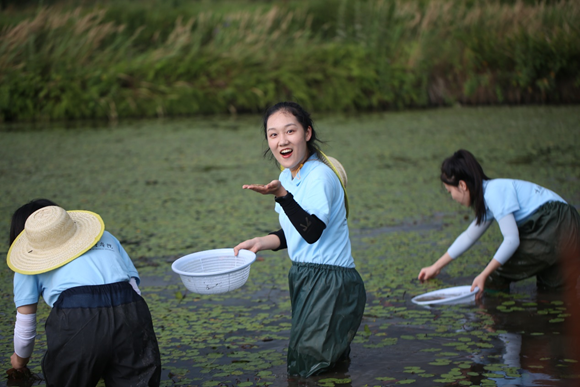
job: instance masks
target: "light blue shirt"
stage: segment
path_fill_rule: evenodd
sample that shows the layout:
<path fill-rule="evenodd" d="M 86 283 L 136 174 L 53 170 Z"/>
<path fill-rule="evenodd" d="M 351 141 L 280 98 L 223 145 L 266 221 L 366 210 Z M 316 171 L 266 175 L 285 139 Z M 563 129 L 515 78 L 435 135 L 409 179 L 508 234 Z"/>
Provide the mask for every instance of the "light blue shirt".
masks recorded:
<path fill-rule="evenodd" d="M 127 281 L 132 277 L 136 278 L 137 283 L 141 282 L 137 271 L 131 260 L 117 239 L 106 230 L 99 242 L 91 249 L 81 256 L 63 266 L 45 273 L 30 275 L 15 273 L 14 280 L 14 300 L 16 307 L 37 303 L 41 294 L 47 304 L 52 307 L 62 292 L 72 287 L 98 285 Z"/>
<path fill-rule="evenodd" d="M 539 207 L 548 202 L 553 201 L 558 201 L 566 203 L 559 195 L 550 190 L 533 183 L 525 181 L 512 179 L 494 179 L 483 181 L 484 193 L 484 198 L 486 209 L 486 220 L 496 219 L 498 221 L 512 212 L 516 222 L 519 226 L 528 217 L 534 213 Z"/>
<path fill-rule="evenodd" d="M 319 240 L 312 244 L 308 244 L 297 231 L 278 203 L 274 206 L 279 215 L 279 220 L 286 238 L 290 259 L 295 262 L 312 263 L 354 268 L 354 261 L 352 257 L 346 213 L 344 191 L 337 176 L 332 170 L 313 155 L 302 167 L 295 178 L 292 178 L 290 169 L 286 169 L 281 172 L 279 179 L 286 190 L 292 194 L 296 202 L 308 213 L 314 215 L 327 225 Z"/>

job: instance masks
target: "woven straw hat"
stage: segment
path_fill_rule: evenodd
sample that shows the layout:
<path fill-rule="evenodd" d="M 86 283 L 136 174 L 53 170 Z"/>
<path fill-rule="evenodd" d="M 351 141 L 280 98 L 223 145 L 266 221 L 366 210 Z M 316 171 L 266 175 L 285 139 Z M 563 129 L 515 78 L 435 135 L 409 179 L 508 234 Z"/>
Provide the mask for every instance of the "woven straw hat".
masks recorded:
<path fill-rule="evenodd" d="M 7 260 L 8 266 L 15 272 L 28 275 L 44 273 L 62 266 L 82 255 L 96 244 L 100 239 L 104 231 L 104 223 L 98 214 L 88 211 L 66 211 L 62 208 L 57 206 L 48 206 L 38 210 L 28 217 L 25 224 L 25 229 L 15 240 L 8 251 Z"/>
<path fill-rule="evenodd" d="M 338 177 L 340 181 L 344 191 L 346 212 L 346 216 L 348 219 L 349 211 L 349 201 L 346 188 L 348 180 L 346 172 L 344 168 L 340 162 L 336 159 L 321 152 L 320 153 L 322 157 L 322 161 L 333 170 Z"/>
<path fill-rule="evenodd" d="M 330 156 L 324 155 L 324 156 L 327 160 L 329 163 L 325 162 L 326 164 L 330 166 L 337 175 L 341 181 L 342 185 L 345 187 L 347 186 L 347 175 L 345 170 L 341 163 L 336 159 Z"/>

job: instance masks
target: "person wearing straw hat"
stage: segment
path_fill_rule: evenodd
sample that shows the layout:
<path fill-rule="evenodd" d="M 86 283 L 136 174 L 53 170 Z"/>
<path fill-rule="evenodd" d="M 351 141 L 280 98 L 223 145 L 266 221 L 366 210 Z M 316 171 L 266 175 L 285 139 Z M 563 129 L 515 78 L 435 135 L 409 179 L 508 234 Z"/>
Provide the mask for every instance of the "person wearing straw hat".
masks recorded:
<path fill-rule="evenodd" d="M 44 198 L 21 206 L 13 215 L 10 236 L 10 247 L 7 257 L 7 264 L 14 272 L 14 299 L 17 311 L 14 333 L 14 353 L 11 358 L 12 367 L 16 370 L 25 369 L 33 350 L 36 333 L 36 311 L 40 295 L 52 309 L 46 323 L 47 350 L 42 360 L 42 368 L 47 386 L 95 386 L 102 377 L 107 386 L 159 386 L 161 369 L 160 355 L 149 309 L 138 288 L 139 276 L 131 260 L 117 239 L 105 230 L 104 222 L 98 214 L 88 211 L 67 211 Z"/>
<path fill-rule="evenodd" d="M 270 152 L 283 169 L 278 179 L 264 185 L 244 185 L 243 188 L 275 197 L 275 209 L 279 214 L 281 229 L 268 235 L 247 240 L 234 247 L 235 255 L 242 249 L 254 251 L 287 249 L 293 264 L 288 275 L 292 312 L 292 325 L 287 357 L 288 374 L 307 377 L 327 371 L 343 360 L 348 360 L 351 343 L 361 323 L 366 301 L 366 293 L 363 281 L 356 269 L 352 255 L 347 218 L 349 209 L 346 191 L 347 176 L 343 167 L 336 159 L 326 156 L 318 147 L 316 134 L 309 114 L 299 105 L 293 102 L 282 102 L 273 106 L 265 113 L 263 125 Z"/>

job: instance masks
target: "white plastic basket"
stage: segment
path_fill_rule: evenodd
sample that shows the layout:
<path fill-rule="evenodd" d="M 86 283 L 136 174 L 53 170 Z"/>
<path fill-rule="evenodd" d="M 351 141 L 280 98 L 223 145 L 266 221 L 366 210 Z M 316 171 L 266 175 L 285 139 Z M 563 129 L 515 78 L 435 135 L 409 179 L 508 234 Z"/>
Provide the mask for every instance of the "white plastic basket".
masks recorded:
<path fill-rule="evenodd" d="M 200 294 L 215 294 L 227 292 L 234 290 L 244 285 L 249 276 L 250 267 L 256 258 L 256 254 L 248 250 L 240 250 L 238 256 L 234 256 L 234 249 L 215 249 L 195 253 L 184 256 L 176 260 L 172 265 L 172 270 L 179 275 L 186 288 L 192 292 Z"/>

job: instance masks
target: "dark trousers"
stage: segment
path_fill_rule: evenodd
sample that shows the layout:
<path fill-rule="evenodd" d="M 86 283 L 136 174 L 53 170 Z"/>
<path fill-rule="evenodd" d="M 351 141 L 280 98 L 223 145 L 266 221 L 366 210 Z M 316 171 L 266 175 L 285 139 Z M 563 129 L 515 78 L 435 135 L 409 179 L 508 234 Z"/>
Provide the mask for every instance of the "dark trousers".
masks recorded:
<path fill-rule="evenodd" d="M 159 386 L 161 369 L 160 355 L 149 309 L 143 298 L 134 291 L 128 282 L 121 282 L 107 285 L 75 287 L 64 291 L 54 305 L 46 323 L 47 351 L 42 361 L 42 367 L 47 386 L 52 387 L 94 387 L 102 377 L 108 387 L 121 386 L 126 387 Z"/>

